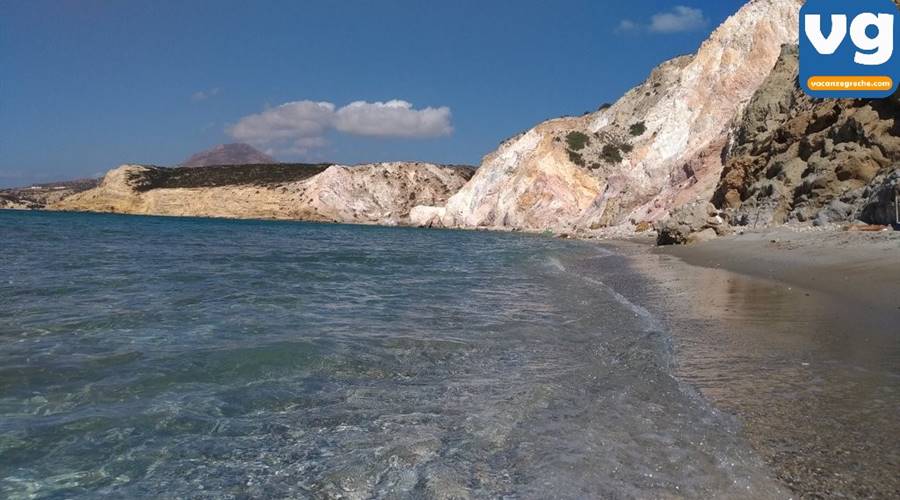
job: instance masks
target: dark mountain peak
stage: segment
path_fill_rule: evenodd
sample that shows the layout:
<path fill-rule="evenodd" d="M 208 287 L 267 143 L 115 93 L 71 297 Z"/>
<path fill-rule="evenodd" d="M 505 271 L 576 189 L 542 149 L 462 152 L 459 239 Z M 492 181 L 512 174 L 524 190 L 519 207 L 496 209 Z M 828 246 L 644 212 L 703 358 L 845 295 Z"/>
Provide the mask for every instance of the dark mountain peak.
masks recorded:
<path fill-rule="evenodd" d="M 201 152 L 195 154 L 179 166 L 186 167 L 197 167 L 217 165 L 273 164 L 278 162 L 270 156 L 259 151 L 248 144 L 238 143 L 222 144 Z"/>

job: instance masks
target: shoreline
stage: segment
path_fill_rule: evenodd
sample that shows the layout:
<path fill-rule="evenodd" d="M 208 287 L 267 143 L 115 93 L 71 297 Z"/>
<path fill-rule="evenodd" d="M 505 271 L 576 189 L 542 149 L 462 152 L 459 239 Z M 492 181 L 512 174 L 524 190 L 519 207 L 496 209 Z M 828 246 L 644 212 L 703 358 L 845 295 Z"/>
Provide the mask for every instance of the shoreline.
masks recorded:
<path fill-rule="evenodd" d="M 21 228 L 23 237 L 6 261 L 11 286 L 3 291 L 17 318 L 9 329 L 28 341 L 3 344 L 14 383 L 8 389 L 15 438 L 10 444 L 19 473 L 0 479 L 0 489 L 17 494 L 26 488 L 48 495 L 110 491 L 125 496 L 136 491 L 187 494 L 201 480 L 210 492 L 247 492 L 229 481 L 237 471 L 256 485 L 292 496 L 299 484 L 308 494 L 374 497 L 393 490 L 403 497 L 445 490 L 475 497 L 526 496 L 744 497 L 781 498 L 788 496 L 729 419 L 672 375 L 671 345 L 662 325 L 620 295 L 643 297 L 648 287 L 619 257 L 586 242 L 461 232 L 368 230 L 357 227 L 269 224 L 228 224 L 198 219 L 170 224 L 163 220 L 96 217 L 37 214 L 42 219 L 5 214 L 2 227 Z M 206 466 L 187 475 L 183 465 L 201 461 Z M 79 474 L 75 483 L 54 482 L 61 475 Z M 107 417 L 80 426 L 85 414 Z M 140 458 L 150 455 L 158 465 L 150 468 Z M 116 477 L 98 473 L 115 466 Z"/>
<path fill-rule="evenodd" d="M 746 439 L 754 453 L 768 465 L 768 473 L 800 496 L 886 497 L 900 495 L 900 480 L 892 473 L 900 463 L 900 447 L 886 437 L 900 435 L 900 424 L 894 417 L 900 410 L 900 343 L 895 332 L 900 317 L 900 283 L 900 232 L 870 233 L 826 231 L 802 231 L 780 228 L 719 239 L 687 247 L 655 247 L 648 236 L 616 240 L 582 240 L 576 243 L 610 248 L 618 257 L 601 285 L 624 298 L 624 306 L 646 309 L 668 334 L 672 347 L 671 374 L 702 397 L 715 412 L 731 416 L 738 425 L 730 433 Z M 585 273 L 602 264 L 602 259 L 583 262 Z M 520 244 L 531 247 L 549 239 Z M 592 294 L 589 287 L 580 291 L 581 296 Z"/>
<path fill-rule="evenodd" d="M 900 231 L 865 232 L 825 230 L 797 231 L 782 226 L 762 231 L 724 237 L 692 246 L 656 247 L 655 252 L 676 257 L 690 265 L 721 269 L 828 293 L 863 305 L 872 304 L 900 311 Z"/>
<path fill-rule="evenodd" d="M 716 408 L 737 418 L 745 435 L 782 484 L 801 497 L 851 497 L 876 498 L 900 495 L 900 481 L 894 473 L 900 462 L 900 446 L 888 436 L 900 435 L 900 425 L 894 416 L 900 411 L 897 383 L 900 378 L 900 337 L 896 329 L 900 321 L 900 232 L 869 233 L 828 231 L 797 231 L 784 227 L 718 239 L 687 247 L 654 247 L 645 238 L 602 243 L 627 256 L 631 266 L 651 284 L 648 308 L 664 322 L 673 340 L 675 375 L 699 391 Z"/>

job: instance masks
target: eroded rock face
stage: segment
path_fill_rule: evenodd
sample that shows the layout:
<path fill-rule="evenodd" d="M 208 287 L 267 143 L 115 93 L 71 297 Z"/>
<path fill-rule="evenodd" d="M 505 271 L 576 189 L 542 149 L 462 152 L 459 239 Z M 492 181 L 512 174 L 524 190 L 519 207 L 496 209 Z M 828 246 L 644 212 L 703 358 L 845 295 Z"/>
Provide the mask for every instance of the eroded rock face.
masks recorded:
<path fill-rule="evenodd" d="M 893 214 L 893 207 L 877 205 L 879 199 L 885 204 L 900 169 L 900 94 L 884 100 L 813 99 L 804 94 L 797 84 L 798 56 L 797 46 L 787 46 L 773 71 L 754 97 L 735 130 L 721 179 L 712 199 L 714 204 L 725 211 L 731 223 L 738 225 L 763 226 L 794 222 L 821 225 L 862 219 L 874 223 L 887 223 L 886 214 Z"/>
<path fill-rule="evenodd" d="M 394 225 L 408 223 L 410 208 L 421 203 L 434 204 L 443 203 L 472 176 L 473 169 L 466 167 L 442 166 L 424 163 L 404 163 L 399 162 L 348 166 L 305 166 L 303 171 L 281 173 L 282 183 L 273 179 L 261 183 L 258 176 L 245 178 L 242 172 L 212 171 L 197 178 L 180 176 L 177 169 L 163 169 L 138 165 L 124 165 L 107 173 L 100 186 L 64 199 L 52 205 L 51 209 L 155 215 L 286 219 Z"/>
<path fill-rule="evenodd" d="M 722 169 L 722 157 L 730 122 L 744 107 L 778 59 L 782 44 L 796 42 L 800 0 L 753 0 L 719 27 L 694 56 L 676 58 L 657 67 L 648 79 L 610 107 L 585 116 L 550 120 L 502 144 L 497 151 L 486 156 L 474 178 L 443 207 L 415 212 L 448 227 L 483 227 L 549 230 L 591 229 L 663 218 L 672 209 L 699 198 L 707 199 L 714 189 Z"/>
<path fill-rule="evenodd" d="M 458 191 L 473 175 L 474 168 L 442 166 L 424 163 L 402 163 L 398 162 L 353 166 L 333 166 L 306 182 L 302 188 L 301 205 L 316 214 L 309 219 L 382 224 L 408 224 L 410 212 L 416 205 L 445 203 L 450 196 Z"/>
<path fill-rule="evenodd" d="M 28 210 L 36 208 L 34 205 L 16 198 L 11 198 L 0 195 L 0 209 L 23 210 Z"/>

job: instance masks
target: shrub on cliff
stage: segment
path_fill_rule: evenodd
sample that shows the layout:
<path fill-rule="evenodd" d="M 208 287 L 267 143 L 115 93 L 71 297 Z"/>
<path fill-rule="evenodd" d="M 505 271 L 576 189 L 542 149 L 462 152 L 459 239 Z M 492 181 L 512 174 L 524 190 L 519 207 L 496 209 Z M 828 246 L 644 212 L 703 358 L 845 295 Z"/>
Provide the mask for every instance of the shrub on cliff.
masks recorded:
<path fill-rule="evenodd" d="M 573 163 L 579 166 L 585 166 L 585 162 L 581 154 L 571 150 L 568 150 L 569 159 Z"/>
<path fill-rule="evenodd" d="M 614 163 L 612 164 L 620 163 L 623 159 L 619 147 L 615 145 L 611 144 L 607 144 L 602 147 L 601 153 L 601 158 L 608 163 Z"/>
<path fill-rule="evenodd" d="M 570 150 L 575 151 L 579 151 L 583 149 L 590 144 L 590 138 L 583 133 L 575 131 L 570 133 L 566 136 L 566 141 Z"/>
<path fill-rule="evenodd" d="M 636 137 L 641 135 L 646 131 L 646 127 L 645 122 L 642 121 L 631 125 L 629 131 L 631 135 Z"/>

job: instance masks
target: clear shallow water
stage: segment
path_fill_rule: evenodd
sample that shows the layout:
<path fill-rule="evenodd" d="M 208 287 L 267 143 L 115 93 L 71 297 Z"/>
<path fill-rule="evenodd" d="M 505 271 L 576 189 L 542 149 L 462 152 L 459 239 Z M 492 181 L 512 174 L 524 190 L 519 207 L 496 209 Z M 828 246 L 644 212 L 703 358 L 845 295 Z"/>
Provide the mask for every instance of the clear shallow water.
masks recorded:
<path fill-rule="evenodd" d="M 518 235 L 287 223 L 16 212 L 0 211 L 0 497 L 91 497 L 96 495 L 219 498 L 394 498 L 777 497 L 783 495 L 737 433 L 733 422 L 716 412 L 671 376 L 669 337 L 640 304 L 623 298 L 639 296 L 641 284 L 624 266 L 625 260 L 594 245 Z"/>

